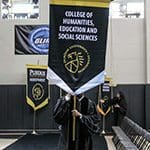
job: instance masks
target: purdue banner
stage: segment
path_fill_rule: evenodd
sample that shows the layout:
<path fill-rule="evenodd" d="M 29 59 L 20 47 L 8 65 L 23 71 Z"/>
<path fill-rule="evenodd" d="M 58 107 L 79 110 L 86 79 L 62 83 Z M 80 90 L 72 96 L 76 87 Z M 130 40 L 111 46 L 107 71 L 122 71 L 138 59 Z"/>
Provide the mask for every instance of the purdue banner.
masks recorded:
<path fill-rule="evenodd" d="M 106 53 L 107 28 L 108 26 L 109 4 L 108 0 L 105 2 L 100 2 L 91 0 L 91 2 L 82 0 L 81 1 L 77 0 L 78 1 L 72 0 L 51 0 L 50 7 L 50 36 L 51 34 L 50 40 L 51 42 L 49 54 L 48 73 L 47 77 L 50 81 L 51 84 L 55 84 L 66 91 L 66 92 L 70 93 L 74 95 L 82 93 L 104 82 L 105 53 Z"/>
<path fill-rule="evenodd" d="M 111 86 L 109 85 L 111 85 L 109 80 L 105 80 L 103 84 L 101 86 L 101 99 L 105 102 L 103 103 L 99 102 L 97 106 L 97 108 L 98 112 L 99 112 L 104 116 L 105 116 L 109 113 L 111 109 L 110 108 L 111 93 Z"/>
<path fill-rule="evenodd" d="M 47 66 L 31 65 L 27 65 L 27 81 L 26 94 L 27 102 L 35 111 L 43 107 L 47 104 L 48 104 L 48 80 L 46 78 L 47 70 Z"/>
<path fill-rule="evenodd" d="M 15 54 L 48 54 L 49 46 L 49 26 L 47 25 L 16 25 L 15 28 Z"/>

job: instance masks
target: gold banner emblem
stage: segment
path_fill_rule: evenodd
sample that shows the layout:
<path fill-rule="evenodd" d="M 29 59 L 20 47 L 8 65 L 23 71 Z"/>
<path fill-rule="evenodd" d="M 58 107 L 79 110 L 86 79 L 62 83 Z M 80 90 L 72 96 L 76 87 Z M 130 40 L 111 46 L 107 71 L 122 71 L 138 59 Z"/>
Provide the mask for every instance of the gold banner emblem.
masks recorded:
<path fill-rule="evenodd" d="M 37 100 L 41 100 L 41 98 L 42 98 L 44 94 L 44 90 L 42 85 L 38 83 L 37 83 L 33 86 L 32 90 L 32 94 L 34 99 Z"/>
<path fill-rule="evenodd" d="M 89 66 L 90 62 L 90 57 L 88 53 L 87 49 L 80 45 L 73 45 L 71 46 L 65 51 L 64 56 L 64 65 L 67 70 L 71 73 L 75 74 L 76 73 L 80 73 L 84 71 Z"/>

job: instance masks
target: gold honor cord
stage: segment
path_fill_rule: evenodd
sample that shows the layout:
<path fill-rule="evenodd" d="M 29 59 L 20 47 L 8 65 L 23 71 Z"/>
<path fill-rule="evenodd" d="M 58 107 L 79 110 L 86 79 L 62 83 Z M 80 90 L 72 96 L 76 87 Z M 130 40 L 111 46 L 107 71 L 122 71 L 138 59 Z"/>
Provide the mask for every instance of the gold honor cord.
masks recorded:
<path fill-rule="evenodd" d="M 50 0 L 49 3 L 55 5 L 60 5 L 73 6 L 77 6 L 92 7 L 97 7 L 108 8 L 109 7 L 109 3 L 112 1 L 109 0 Z"/>
<path fill-rule="evenodd" d="M 106 113 L 99 107 L 99 103 L 97 106 L 97 111 L 104 116 L 106 116 L 110 111 L 110 106 L 107 110 Z"/>
<path fill-rule="evenodd" d="M 72 140 L 75 141 L 76 139 L 76 132 L 75 134 L 76 130 L 76 118 L 77 117 L 73 116 L 73 125 L 72 136 Z M 73 108 L 75 111 L 76 107 L 76 96 L 74 96 L 73 103 Z"/>

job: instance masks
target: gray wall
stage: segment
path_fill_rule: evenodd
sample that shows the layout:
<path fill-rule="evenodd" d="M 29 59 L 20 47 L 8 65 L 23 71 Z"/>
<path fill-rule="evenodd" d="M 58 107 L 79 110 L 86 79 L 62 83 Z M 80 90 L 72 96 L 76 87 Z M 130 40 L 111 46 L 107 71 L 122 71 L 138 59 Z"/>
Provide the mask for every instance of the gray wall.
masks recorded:
<path fill-rule="evenodd" d="M 0 132 L 4 131 L 13 130 L 22 130 L 20 131 L 27 130 L 25 131 L 34 129 L 33 128 L 33 110 L 26 102 L 26 94 L 25 90 L 26 86 L 24 85 L 0 85 L 0 96 L 1 100 L 0 109 Z M 57 127 L 54 121 L 53 120 L 52 114 L 53 112 L 53 107 L 55 104 L 59 96 L 59 88 L 58 88 L 55 86 L 51 86 L 50 91 L 51 95 L 48 105 L 41 109 L 37 111 L 36 116 L 36 129 L 48 130 L 52 129 L 56 129 Z"/>
<path fill-rule="evenodd" d="M 23 20 L 4 20 L 0 19 L 0 53 L 1 51 L 0 58 L 0 84 L 25 84 L 26 82 L 26 64 L 37 64 L 38 60 L 39 62 L 39 63 L 43 65 L 47 65 L 47 56 L 36 55 L 24 56 L 18 56 L 14 54 L 14 47 L 15 43 L 14 38 L 14 25 L 18 25 L 23 24 L 21 25 L 44 24 L 48 24 L 49 22 L 49 0 L 40 0 L 40 19 L 34 20 L 35 19 Z M 1 0 L 0 0 L 0 4 L 1 4 Z"/>
<path fill-rule="evenodd" d="M 13 130 L 11 129 L 18 130 L 31 130 L 33 126 L 33 111 L 29 105 L 27 105 L 25 97 L 25 85 L 0 85 L 0 95 L 1 99 L 0 112 L 0 133 L 3 129 L 7 130 L 8 129 Z M 136 122 L 143 127 L 148 127 L 149 123 L 148 111 L 149 111 L 148 107 L 145 109 L 145 101 L 147 105 L 149 102 L 144 100 L 145 94 L 145 85 L 118 85 L 118 86 L 114 88 L 114 95 L 119 91 L 123 91 L 125 95 L 126 99 L 128 105 L 127 116 Z M 56 86 L 51 86 L 50 91 L 50 95 L 49 104 L 45 107 L 40 110 L 37 111 L 36 118 L 36 128 L 39 129 L 56 129 L 57 127 L 53 119 L 52 112 L 53 114 L 53 107 L 59 97 L 60 91 Z M 98 88 L 94 88 L 86 93 L 86 96 L 91 99 L 97 104 L 98 98 Z M 110 123 L 110 119 L 114 119 L 110 116 L 106 123 Z M 147 116 L 145 116 L 145 111 L 146 109 L 147 111 Z M 109 127 L 110 130 L 112 124 L 107 126 Z M 150 98 L 150 94 L 147 98 L 148 99 Z M 150 86 L 146 88 L 149 90 Z"/>
<path fill-rule="evenodd" d="M 137 19 L 123 18 L 121 19 L 112 19 L 110 20 L 108 36 L 107 50 L 106 61 L 106 72 L 108 76 L 112 77 L 115 84 L 145 84 L 146 82 L 146 75 L 145 46 L 144 23 L 144 19 Z"/>
<path fill-rule="evenodd" d="M 149 11 L 150 1 L 149 0 L 145 0 L 145 26 L 146 26 L 145 30 L 146 42 L 145 40 L 146 48 L 146 66 L 147 70 L 146 75 L 147 83 L 149 83 L 150 85 L 150 9 Z"/>

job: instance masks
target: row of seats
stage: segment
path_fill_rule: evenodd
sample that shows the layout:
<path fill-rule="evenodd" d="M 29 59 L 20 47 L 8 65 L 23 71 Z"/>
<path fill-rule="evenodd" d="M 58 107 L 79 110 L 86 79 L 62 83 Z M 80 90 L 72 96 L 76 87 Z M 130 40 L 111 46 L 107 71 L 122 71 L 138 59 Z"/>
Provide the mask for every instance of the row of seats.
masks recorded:
<path fill-rule="evenodd" d="M 114 131 L 115 135 L 113 138 L 113 141 L 115 145 L 117 150 L 150 150 L 150 133 L 144 129 L 142 128 L 137 124 L 127 117 L 124 117 L 124 118 L 120 127 L 118 126 L 116 126 L 112 127 L 113 131 Z"/>

